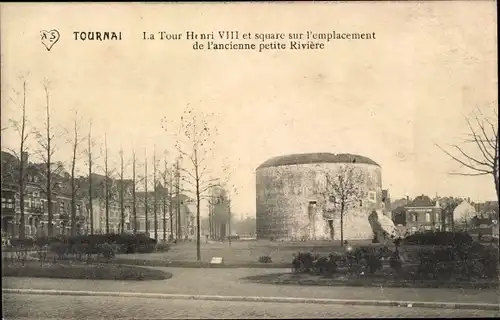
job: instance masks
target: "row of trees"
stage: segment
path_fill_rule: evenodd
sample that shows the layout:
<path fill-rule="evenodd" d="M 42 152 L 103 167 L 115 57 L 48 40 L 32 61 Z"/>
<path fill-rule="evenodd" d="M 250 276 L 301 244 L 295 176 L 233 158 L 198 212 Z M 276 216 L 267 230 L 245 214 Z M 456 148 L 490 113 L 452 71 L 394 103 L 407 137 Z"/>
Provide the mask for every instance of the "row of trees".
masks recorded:
<path fill-rule="evenodd" d="M 64 142 L 71 146 L 71 158 L 68 162 L 54 161 L 54 156 L 57 150 L 56 142 L 61 137 L 52 123 L 50 94 L 48 82 L 43 84 L 45 96 L 45 120 L 42 128 L 35 128 L 28 119 L 27 88 L 27 81 L 23 80 L 22 92 L 14 91 L 16 99 L 11 97 L 11 101 L 20 106 L 20 118 L 10 117 L 8 126 L 4 127 L 2 131 L 12 129 L 19 135 L 19 146 L 16 151 L 13 147 L 9 150 L 18 160 L 15 166 L 9 166 L 9 170 L 2 170 L 5 180 L 15 181 L 19 189 L 20 218 L 19 237 L 25 238 L 25 202 L 28 161 L 27 154 L 34 154 L 39 156 L 44 168 L 36 167 L 37 178 L 40 187 L 47 200 L 48 220 L 48 235 L 52 236 L 54 232 L 53 228 L 54 212 L 53 203 L 55 186 L 61 183 L 61 178 L 65 178 L 66 168 L 70 168 L 71 222 L 71 235 L 76 233 L 77 200 L 84 194 L 87 201 L 90 221 L 90 232 L 94 234 L 94 202 L 96 195 L 96 184 L 93 180 L 96 168 L 104 173 L 103 190 L 103 196 L 105 204 L 105 218 L 106 232 L 110 233 L 110 211 L 113 200 L 118 200 L 120 208 L 120 231 L 125 231 L 125 194 L 128 181 L 125 177 L 125 165 L 123 148 L 120 152 L 120 166 L 117 180 L 115 176 L 115 170 L 110 165 L 107 135 L 104 136 L 104 147 L 101 153 L 103 160 L 102 166 L 98 165 L 98 158 L 93 151 L 96 143 L 92 135 L 92 121 L 89 121 L 88 133 L 84 138 L 81 133 L 80 119 L 76 110 L 71 130 L 66 129 L 60 130 L 65 138 Z M 137 158 L 134 150 L 132 158 L 132 208 L 135 228 L 137 224 L 137 184 L 143 181 L 147 192 L 147 165 L 144 166 L 145 171 L 142 177 L 137 174 Z M 165 168 L 162 174 L 164 187 L 169 191 L 167 195 L 170 200 L 173 196 L 172 188 L 173 184 L 172 176 L 173 166 L 168 166 L 165 158 Z M 88 174 L 85 178 L 78 176 L 78 160 L 85 155 Z M 159 183 L 158 162 L 155 154 L 154 159 L 153 181 L 155 186 Z M 117 186 L 113 186 L 113 181 L 117 181 L 119 199 L 115 199 Z M 157 193 L 154 192 L 154 203 L 158 204 Z M 144 196 L 147 208 L 148 193 Z M 154 207 L 155 219 L 157 219 L 157 208 Z M 32 138 L 36 143 L 37 147 L 32 147 Z M 87 148 L 82 151 L 82 146 L 86 142 Z M 86 184 L 88 189 L 82 190 Z"/>
<path fill-rule="evenodd" d="M 163 216 L 163 238 L 166 238 L 167 220 L 170 221 L 170 236 L 173 237 L 174 228 L 173 221 L 180 221 L 179 194 L 186 193 L 196 201 L 196 225 L 197 255 L 200 260 L 200 205 L 210 188 L 227 183 L 229 177 L 227 168 L 222 168 L 221 179 L 213 178 L 210 161 L 213 159 L 215 142 L 212 138 L 217 135 L 216 129 L 212 129 L 209 124 L 209 115 L 202 114 L 196 115 L 194 110 L 188 106 L 180 119 L 178 128 L 175 132 L 169 125 L 174 122 L 163 119 L 163 127 L 166 132 L 175 136 L 175 143 L 173 147 L 178 155 L 177 160 L 170 165 L 167 160 L 168 153 L 165 149 L 162 171 L 154 147 L 152 178 L 153 190 L 162 183 L 165 191 L 160 195 L 155 191 L 150 200 L 148 190 L 149 184 L 148 159 L 145 155 L 144 174 L 140 175 L 136 150 L 132 152 L 131 163 L 126 163 L 122 147 L 119 153 L 119 170 L 115 169 L 110 162 L 108 143 L 108 136 L 104 135 L 103 148 L 97 156 L 94 151 L 96 143 L 92 133 L 92 121 L 89 121 L 88 133 L 84 136 L 81 132 L 80 120 L 76 111 L 71 130 L 64 130 L 67 142 L 71 147 L 71 157 L 66 166 L 70 168 L 71 199 L 71 233 L 76 234 L 76 211 L 78 197 L 86 193 L 90 220 L 90 232 L 94 233 L 94 215 L 93 211 L 96 193 L 94 180 L 96 171 L 100 171 L 104 174 L 103 191 L 104 199 L 106 232 L 110 233 L 110 211 L 114 200 L 118 199 L 120 214 L 120 231 L 125 231 L 125 215 L 127 184 L 131 182 L 132 214 L 134 230 L 137 233 L 137 203 L 139 199 L 137 192 L 139 183 L 144 186 L 144 196 L 145 220 L 149 219 L 149 206 L 152 199 L 155 237 L 158 238 L 159 208 Z M 64 174 L 64 165 L 53 160 L 57 147 L 54 142 L 59 138 L 51 121 L 51 109 L 50 92 L 48 83 L 43 84 L 45 96 L 45 120 L 42 128 L 33 128 L 28 118 L 27 89 L 27 81 L 23 80 L 23 91 L 15 95 L 22 101 L 11 99 L 19 106 L 21 116 L 17 119 L 13 118 L 9 119 L 9 126 L 1 129 L 12 129 L 19 134 L 19 148 L 8 150 L 18 158 L 18 167 L 10 174 L 19 187 L 20 205 L 20 221 L 19 238 L 25 238 L 25 212 L 24 201 L 27 175 L 28 161 L 24 155 L 28 153 L 38 154 L 44 165 L 40 178 L 42 190 L 46 197 L 48 205 L 48 234 L 53 236 L 54 209 L 52 205 L 55 184 L 59 182 L 59 177 Z M 87 178 L 78 177 L 78 160 L 85 155 L 86 172 Z M 34 134 L 38 147 L 34 152 L 30 152 L 30 140 Z M 133 166 L 131 179 L 125 179 L 126 171 L 129 165 Z M 173 218 L 173 207 L 177 207 L 177 218 Z M 180 223 L 176 224 L 176 233 L 180 234 Z M 173 203 L 174 195 L 177 203 Z M 84 190 L 85 184 L 89 190 Z"/>

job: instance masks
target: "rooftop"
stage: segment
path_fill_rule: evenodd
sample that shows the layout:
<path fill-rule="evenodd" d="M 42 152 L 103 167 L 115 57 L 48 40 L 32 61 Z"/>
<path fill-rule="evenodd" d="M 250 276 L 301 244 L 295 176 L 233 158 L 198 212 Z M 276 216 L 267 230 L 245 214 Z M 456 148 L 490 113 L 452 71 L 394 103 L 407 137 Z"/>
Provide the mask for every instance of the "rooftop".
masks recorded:
<path fill-rule="evenodd" d="M 322 153 L 303 153 L 301 154 L 294 154 L 281 156 L 272 158 L 266 161 L 257 167 L 257 170 L 262 168 L 282 166 L 291 165 L 308 164 L 321 163 L 359 163 L 381 166 L 371 159 L 367 157 L 362 156 L 353 154 L 344 154 Z"/>

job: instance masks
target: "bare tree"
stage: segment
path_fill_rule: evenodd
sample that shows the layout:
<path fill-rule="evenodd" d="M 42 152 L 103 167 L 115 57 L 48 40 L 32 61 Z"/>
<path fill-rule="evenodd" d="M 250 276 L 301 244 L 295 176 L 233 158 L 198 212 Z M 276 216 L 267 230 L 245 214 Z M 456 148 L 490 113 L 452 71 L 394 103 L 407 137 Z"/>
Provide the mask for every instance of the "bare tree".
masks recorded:
<path fill-rule="evenodd" d="M 166 241 L 167 239 L 167 212 L 169 212 L 170 224 L 170 237 L 173 238 L 173 232 L 172 209 L 171 211 L 172 205 L 171 201 L 172 197 L 172 174 L 170 169 L 168 168 L 167 157 L 166 158 L 167 153 L 165 151 L 164 165 L 164 169 L 161 173 L 161 176 L 163 183 L 164 188 L 162 194 L 162 203 L 163 225 L 163 240 Z"/>
<path fill-rule="evenodd" d="M 445 197 L 439 199 L 439 206 L 441 207 L 442 211 L 441 223 L 442 227 L 442 231 L 446 231 L 449 229 L 454 230 L 454 217 L 453 215 L 454 211 L 458 205 L 462 202 L 462 199 L 451 197 Z"/>
<path fill-rule="evenodd" d="M 104 141 L 104 166 L 105 182 L 104 180 L 105 191 L 104 196 L 105 194 L 105 223 L 106 233 L 109 234 L 110 232 L 110 220 L 109 222 L 110 214 L 110 201 L 113 195 L 112 188 L 112 171 L 109 167 L 109 162 L 108 153 L 109 151 L 107 143 L 107 134 L 105 134 Z"/>
<path fill-rule="evenodd" d="M 120 158 L 120 183 L 119 192 L 120 214 L 120 232 L 124 234 L 125 228 L 125 216 L 124 195 L 125 188 L 124 183 L 124 157 L 123 147 L 121 147 L 119 152 Z"/>
<path fill-rule="evenodd" d="M 156 242 L 158 239 L 158 214 L 157 209 L 158 205 L 157 194 L 157 169 L 156 150 L 156 146 L 154 146 L 153 151 L 153 204 L 154 226 L 154 235 Z"/>
<path fill-rule="evenodd" d="M 179 240 L 181 239 L 181 227 L 182 229 L 181 222 L 180 201 L 180 168 L 179 161 L 177 160 L 175 168 L 175 190 L 176 197 L 175 195 L 176 201 L 176 239 Z"/>
<path fill-rule="evenodd" d="M 54 168 L 54 164 L 52 159 L 56 149 L 54 143 L 55 138 L 56 138 L 51 125 L 50 100 L 50 94 L 48 84 L 44 83 L 43 85 L 45 93 L 46 103 L 45 109 L 46 113 L 45 129 L 44 135 L 40 132 L 37 133 L 38 142 L 41 148 L 41 158 L 46 167 L 43 176 L 45 180 L 45 187 L 43 188 L 47 198 L 48 214 L 48 235 L 49 237 L 53 235 L 53 199 L 52 201 L 54 183 L 53 179 L 57 174 L 56 170 L 62 167 L 57 165 L 57 169 Z"/>
<path fill-rule="evenodd" d="M 144 177 L 145 191 L 144 205 L 145 211 L 145 231 L 149 238 L 149 222 L 148 211 L 149 207 L 148 186 L 148 178 L 147 159 L 147 155 L 146 153 L 145 160 L 145 173 Z"/>
<path fill-rule="evenodd" d="M 72 148 L 71 171 L 71 234 L 72 236 L 76 235 L 76 222 L 77 218 L 76 214 L 77 204 L 77 193 L 79 189 L 80 185 L 76 180 L 76 165 L 78 152 L 81 141 L 79 134 L 79 126 L 78 111 L 75 111 L 75 115 L 73 127 L 73 135 L 69 142 Z"/>
<path fill-rule="evenodd" d="M 187 188 L 191 188 L 194 192 L 196 203 L 196 232 L 197 254 L 197 260 L 201 261 L 200 223 L 200 212 L 201 200 L 203 196 L 211 187 L 220 182 L 218 179 L 211 179 L 209 174 L 208 161 L 213 151 L 213 147 L 215 143 L 211 138 L 217 131 L 211 129 L 207 120 L 207 115 L 203 114 L 199 117 L 196 116 L 193 109 L 187 108 L 180 120 L 180 130 L 176 147 L 183 159 L 187 161 L 187 168 L 181 166 L 179 169 L 182 173 L 182 181 L 187 184 Z"/>
<path fill-rule="evenodd" d="M 492 175 L 496 191 L 497 201 L 500 201 L 499 170 L 499 146 L 498 123 L 498 114 L 496 108 L 494 111 L 494 120 L 485 115 L 478 109 L 471 116 L 466 118 L 469 132 L 468 138 L 463 141 L 464 144 L 471 144 L 476 148 L 476 153 L 466 150 L 464 145 L 461 146 L 454 144 L 450 147 L 456 151 L 455 155 L 438 145 L 439 148 L 452 159 L 468 170 L 468 172 L 452 172 L 451 174 L 466 176 L 475 176 Z"/>
<path fill-rule="evenodd" d="M 170 228 L 170 237 L 173 241 L 174 237 L 174 233 L 173 204 L 174 185 L 173 180 L 173 170 L 172 167 L 169 171 L 169 188 L 168 192 L 169 202 L 169 208 Z"/>
<path fill-rule="evenodd" d="M 94 193 L 93 176 L 93 166 L 95 161 L 93 152 L 94 142 L 92 138 L 92 119 L 89 122 L 89 128 L 87 138 L 87 150 L 85 151 L 87 156 L 88 178 L 88 205 L 89 203 L 88 210 L 89 214 L 90 234 L 94 234 L 94 224 L 93 201 Z"/>
<path fill-rule="evenodd" d="M 21 115 L 20 120 L 9 119 L 10 125 L 19 135 L 20 141 L 18 152 L 14 150 L 10 150 L 19 161 L 13 168 L 9 168 L 9 174 L 14 176 L 2 177 L 2 181 L 6 181 L 8 179 L 12 181 L 17 181 L 19 188 L 20 210 L 20 219 L 19 238 L 24 239 L 25 237 L 25 204 L 24 200 L 25 194 L 25 189 L 26 169 L 28 160 L 26 156 L 27 152 L 27 142 L 32 132 L 28 130 L 27 126 L 28 122 L 26 113 L 27 101 L 27 81 L 23 80 L 22 102 L 20 103 Z M 12 102 L 17 103 L 17 102 L 10 98 Z M 16 92 L 17 97 L 18 96 L 22 95 Z M 1 173 L 5 173 L 3 169 Z"/>
<path fill-rule="evenodd" d="M 355 167 L 350 165 L 342 165 L 335 174 L 326 173 L 326 180 L 324 194 L 325 200 L 333 205 L 340 216 L 341 246 L 344 244 L 344 217 L 349 210 L 357 206 L 360 200 L 364 198 L 365 192 L 362 186 L 365 178 L 362 172 Z"/>
<path fill-rule="evenodd" d="M 136 171 L 136 154 L 134 149 L 132 157 L 132 205 L 133 225 L 133 231 L 135 235 L 137 232 L 137 210 L 136 189 L 137 178 Z"/>

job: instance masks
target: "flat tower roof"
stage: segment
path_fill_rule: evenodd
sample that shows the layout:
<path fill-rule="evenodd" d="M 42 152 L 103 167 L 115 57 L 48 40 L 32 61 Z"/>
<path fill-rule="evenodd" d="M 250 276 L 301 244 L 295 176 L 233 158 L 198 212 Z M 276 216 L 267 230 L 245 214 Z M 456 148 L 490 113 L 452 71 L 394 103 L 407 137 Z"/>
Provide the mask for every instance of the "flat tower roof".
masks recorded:
<path fill-rule="evenodd" d="M 300 154 L 293 154 L 275 157 L 267 160 L 257 167 L 257 170 L 264 168 L 281 166 L 292 165 L 306 164 L 323 163 L 361 163 L 366 164 L 375 165 L 380 167 L 380 165 L 371 159 L 363 156 L 352 154 L 315 153 L 304 153 Z"/>

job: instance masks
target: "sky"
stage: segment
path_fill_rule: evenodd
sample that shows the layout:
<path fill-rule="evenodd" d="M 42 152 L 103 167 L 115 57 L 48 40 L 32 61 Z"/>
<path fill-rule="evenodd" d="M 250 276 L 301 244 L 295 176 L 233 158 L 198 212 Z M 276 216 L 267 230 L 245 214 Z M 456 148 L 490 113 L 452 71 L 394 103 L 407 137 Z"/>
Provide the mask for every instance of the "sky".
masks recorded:
<path fill-rule="evenodd" d="M 21 92 L 23 78 L 28 81 L 27 113 L 31 129 L 41 130 L 44 125 L 45 100 L 42 81 L 49 81 L 51 121 L 57 134 L 55 159 L 66 162 L 71 160 L 70 133 L 73 122 L 77 117 L 82 137 L 87 134 L 90 118 L 95 142 L 94 154 L 99 154 L 106 134 L 112 166 L 117 166 L 121 146 L 127 162 L 127 174 L 131 173 L 130 158 L 135 149 L 142 169 L 146 154 L 151 165 L 154 147 L 160 159 L 168 149 L 168 161 L 172 162 L 176 155 L 172 132 L 186 106 L 194 108 L 196 114 L 211 113 L 210 126 L 216 129 L 214 156 L 207 160 L 216 175 L 225 164 L 231 169 L 230 181 L 237 189 L 232 195 L 233 212 L 253 216 L 255 212 L 255 168 L 270 157 L 293 153 L 316 152 L 351 153 L 367 156 L 381 165 L 383 184 L 393 199 L 421 194 L 468 197 L 476 201 L 495 200 L 493 178 L 453 176 L 448 173 L 462 169 L 437 147 L 460 142 L 468 132 L 465 119 L 475 107 L 490 116 L 497 107 L 497 78 L 496 9 L 494 1 L 450 2 L 311 3 L 253 4 L 46 4 L 1 4 L 1 50 L 2 128 L 6 127 L 9 119 L 20 119 L 19 98 L 14 92 Z M 235 30 L 254 33 L 297 32 L 376 32 L 376 40 L 334 41 L 327 43 L 324 50 L 247 52 L 243 51 L 192 51 L 192 41 L 142 40 L 142 32 L 197 33 Z M 73 31 L 121 31 L 122 41 L 74 41 Z M 50 52 L 40 43 L 40 30 L 57 29 L 61 36 Z M 18 148 L 19 138 L 12 129 L 2 131 L 2 148 Z M 29 141 L 30 153 L 36 158 L 37 144 L 34 138 Z M 167 131 L 161 126 L 163 117 L 171 123 Z M 79 159 L 80 172 L 85 172 L 84 156 Z M 103 167 L 103 157 L 96 160 Z"/>

